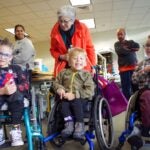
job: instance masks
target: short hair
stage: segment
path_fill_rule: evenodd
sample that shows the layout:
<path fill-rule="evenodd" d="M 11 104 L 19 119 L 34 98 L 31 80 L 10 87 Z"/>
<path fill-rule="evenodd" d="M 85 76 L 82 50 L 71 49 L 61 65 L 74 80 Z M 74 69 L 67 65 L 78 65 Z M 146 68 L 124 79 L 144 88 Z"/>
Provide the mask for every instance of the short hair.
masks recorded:
<path fill-rule="evenodd" d="M 84 49 L 76 47 L 72 48 L 71 48 L 69 52 L 69 62 L 71 58 L 80 54 L 82 54 L 86 57 L 85 58 L 87 57 L 86 51 Z"/>
<path fill-rule="evenodd" d="M 75 21 L 76 15 L 76 9 L 73 7 L 69 5 L 66 5 L 62 6 L 62 7 L 58 9 L 57 14 L 58 18 L 62 16 L 65 16 L 70 18 L 71 19 L 73 20 L 71 21 Z"/>
<path fill-rule="evenodd" d="M 118 30 L 117 28 L 117 33 L 120 32 L 124 32 L 126 34 L 125 28 L 119 28 Z"/>
<path fill-rule="evenodd" d="M 20 27 L 24 30 L 22 31 L 25 31 L 25 27 L 23 25 L 19 24 L 17 24 L 16 26 L 15 24 L 14 31 L 15 33 L 18 27 Z M 18 40 L 17 36 L 15 34 L 15 40 Z"/>
<path fill-rule="evenodd" d="M 4 46 L 3 45 L 10 47 L 11 50 L 13 48 L 13 44 L 10 42 L 8 38 L 3 38 L 5 39 L 0 39 L 0 46 Z"/>

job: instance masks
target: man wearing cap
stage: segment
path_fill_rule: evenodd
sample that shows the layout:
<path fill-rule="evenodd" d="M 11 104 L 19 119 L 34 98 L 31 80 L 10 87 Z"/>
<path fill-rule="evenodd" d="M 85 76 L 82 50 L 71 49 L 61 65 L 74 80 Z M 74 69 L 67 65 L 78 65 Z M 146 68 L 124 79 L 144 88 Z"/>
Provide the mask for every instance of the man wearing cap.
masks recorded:
<path fill-rule="evenodd" d="M 57 22 L 54 26 L 52 30 L 50 35 L 51 39 L 50 46 L 51 44 L 50 51 L 51 54 L 54 58 L 55 60 L 54 73 L 55 78 L 59 72 L 63 69 L 68 67 L 68 52 L 70 48 L 75 47 L 79 47 L 85 49 L 87 54 L 87 65 L 85 68 L 85 70 L 92 71 L 92 66 L 96 65 L 96 56 L 94 47 L 92 43 L 91 37 L 89 31 L 89 30 L 86 25 L 80 22 L 76 18 L 76 12 L 74 7 L 67 5 L 66 6 L 62 6 L 57 12 L 58 21 Z"/>
<path fill-rule="evenodd" d="M 135 70 L 137 63 L 137 59 L 136 54 L 135 52 L 139 50 L 140 47 L 138 43 L 137 43 L 132 40 L 127 40 L 125 39 L 126 33 L 124 28 L 119 28 L 117 31 L 117 36 L 118 40 L 114 45 L 115 50 L 118 56 L 118 62 L 119 70 L 121 81 L 121 85 L 123 93 L 128 100 L 129 100 L 130 97 L 132 92 L 135 92 L 137 90 L 137 86 L 132 83 L 131 78 L 134 70 Z"/>

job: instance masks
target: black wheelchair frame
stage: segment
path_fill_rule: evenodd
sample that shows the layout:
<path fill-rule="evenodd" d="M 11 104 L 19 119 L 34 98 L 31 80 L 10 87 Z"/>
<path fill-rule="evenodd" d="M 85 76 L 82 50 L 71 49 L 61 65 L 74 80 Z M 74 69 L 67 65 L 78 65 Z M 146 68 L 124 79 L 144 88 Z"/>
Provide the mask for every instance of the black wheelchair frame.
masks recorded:
<path fill-rule="evenodd" d="M 112 148 L 114 139 L 114 133 L 112 117 L 109 105 L 107 101 L 104 97 L 102 97 L 101 91 L 97 82 L 98 72 L 96 68 L 96 72 L 95 81 L 97 86 L 96 87 L 96 93 L 94 97 L 92 102 L 88 102 L 92 105 L 87 107 L 89 108 L 90 106 L 91 110 L 89 110 L 86 120 L 87 118 L 90 119 L 86 122 L 85 120 L 85 125 L 88 125 L 88 129 L 85 133 L 85 140 L 80 141 L 80 142 L 83 146 L 86 142 L 88 142 L 90 150 L 94 150 L 94 144 L 93 140 L 95 137 L 94 132 L 95 130 L 96 138 L 98 143 L 99 149 L 106 150 L 108 150 Z M 54 106 L 49 114 L 48 121 L 48 126 L 47 131 L 48 137 L 44 139 L 44 142 L 50 141 L 50 143 L 54 146 L 61 147 L 66 141 L 62 138 L 60 133 L 61 131 L 64 127 L 64 122 L 60 112 L 61 106 L 61 102 L 56 100 Z"/>

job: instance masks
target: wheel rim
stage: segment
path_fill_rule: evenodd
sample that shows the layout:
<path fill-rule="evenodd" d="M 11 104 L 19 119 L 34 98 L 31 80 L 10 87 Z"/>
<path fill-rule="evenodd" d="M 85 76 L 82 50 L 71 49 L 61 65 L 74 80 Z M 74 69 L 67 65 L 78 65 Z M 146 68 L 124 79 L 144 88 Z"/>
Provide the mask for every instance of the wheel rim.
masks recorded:
<path fill-rule="evenodd" d="M 113 127 L 112 114 L 111 116 L 109 105 L 107 101 L 103 98 L 102 98 L 99 103 L 98 109 L 102 111 L 99 111 L 99 116 L 98 114 L 100 123 L 100 129 L 103 141 L 106 148 L 110 149 L 112 147 L 114 139 L 114 132 Z"/>

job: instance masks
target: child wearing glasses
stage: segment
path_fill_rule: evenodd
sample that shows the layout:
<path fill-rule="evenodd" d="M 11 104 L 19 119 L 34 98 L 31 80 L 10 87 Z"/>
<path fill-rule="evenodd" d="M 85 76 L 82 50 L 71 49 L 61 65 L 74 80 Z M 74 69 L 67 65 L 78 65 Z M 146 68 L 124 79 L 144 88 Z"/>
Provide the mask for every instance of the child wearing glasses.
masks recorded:
<path fill-rule="evenodd" d="M 128 138 L 128 142 L 133 146 L 135 150 L 138 149 L 143 146 L 143 142 L 141 136 L 141 135 L 150 137 L 150 108 L 149 110 L 150 102 L 150 39 L 149 37 L 145 45 L 144 45 L 146 57 L 141 63 L 140 62 L 133 74 L 132 79 L 133 82 L 138 84 L 139 90 L 139 97 L 138 102 L 140 109 L 140 114 L 142 122 L 142 126 L 136 125 L 135 126 L 131 134 Z"/>
<path fill-rule="evenodd" d="M 91 73 L 88 72 L 82 69 L 86 66 L 86 58 L 87 56 L 85 50 L 78 48 L 71 48 L 69 52 L 69 60 L 68 60 L 70 68 L 65 69 L 59 73 L 54 84 L 54 89 L 58 95 L 59 95 L 62 106 L 62 114 L 64 118 L 65 124 L 65 129 L 63 129 L 61 133 L 63 138 L 67 138 L 73 135 L 74 140 L 75 139 L 83 139 L 84 137 L 84 132 L 83 111 L 83 106 L 84 108 L 86 101 L 87 103 L 87 99 L 92 100 L 92 98 L 94 94 L 94 87 L 95 87 Z"/>
<path fill-rule="evenodd" d="M 11 114 L 12 118 L 12 128 L 10 132 L 12 142 L 11 145 L 14 146 L 19 146 L 24 144 L 23 140 L 22 139 L 22 132 L 20 128 L 20 125 L 23 112 L 24 104 L 23 100 L 26 95 L 27 97 L 26 93 L 29 88 L 29 85 L 25 75 L 23 73 L 20 67 L 16 65 L 11 65 L 12 55 L 12 45 L 9 41 L 8 39 L 3 39 L 1 40 L 0 41 L 0 110 L 1 110 L 4 103 L 7 103 L 8 105 L 8 110 Z M 0 123 L 0 145 L 4 144 L 5 143 L 4 136 L 4 132 L 2 128 L 2 126 Z"/>

